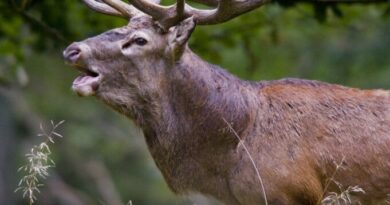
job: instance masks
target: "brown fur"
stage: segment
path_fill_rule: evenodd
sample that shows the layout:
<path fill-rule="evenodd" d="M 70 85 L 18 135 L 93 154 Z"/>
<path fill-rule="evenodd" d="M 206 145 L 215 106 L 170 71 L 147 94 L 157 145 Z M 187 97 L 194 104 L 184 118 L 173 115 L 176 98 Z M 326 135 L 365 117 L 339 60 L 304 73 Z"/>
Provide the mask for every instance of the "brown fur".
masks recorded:
<path fill-rule="evenodd" d="M 324 192 L 338 191 L 335 186 L 330 186 L 329 190 L 324 190 L 326 181 L 334 172 L 337 164 L 344 158 L 344 169 L 339 169 L 334 178 L 345 187 L 358 185 L 367 192 L 357 197 L 364 204 L 376 204 L 383 201 L 390 192 L 390 92 L 379 90 L 364 91 L 315 81 L 292 79 L 273 81 L 249 82 L 238 79 L 219 67 L 206 63 L 189 50 L 185 44 L 179 44 L 183 55 L 177 56 L 177 45 L 172 46 L 183 26 L 179 26 L 168 33 L 160 33 L 149 18 L 143 17 L 130 22 L 129 26 L 118 29 L 122 34 L 116 34 L 117 29 L 71 46 L 87 45 L 90 49 L 81 55 L 80 62 L 87 67 L 96 66 L 102 78 L 95 96 L 134 121 L 143 129 L 149 149 L 157 165 L 171 189 L 175 192 L 181 194 L 196 192 L 215 197 L 226 204 L 235 205 L 264 204 L 262 191 L 254 169 L 249 160 L 248 156 L 224 120 L 228 121 L 244 141 L 254 159 L 263 179 L 269 204 L 315 204 L 320 201 Z M 144 31 L 150 36 L 146 47 L 134 47 L 126 57 L 116 44 L 136 32 Z"/>

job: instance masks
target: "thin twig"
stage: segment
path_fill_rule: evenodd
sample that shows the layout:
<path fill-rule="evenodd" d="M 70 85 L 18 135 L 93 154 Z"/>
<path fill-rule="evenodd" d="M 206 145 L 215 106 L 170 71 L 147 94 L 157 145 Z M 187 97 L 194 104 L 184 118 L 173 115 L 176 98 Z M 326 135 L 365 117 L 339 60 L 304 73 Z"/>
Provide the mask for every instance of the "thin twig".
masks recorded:
<path fill-rule="evenodd" d="M 262 178 L 258 169 L 252 157 L 252 156 L 244 143 L 244 141 L 240 138 L 238 134 L 234 129 L 229 122 L 227 122 L 225 118 L 222 118 L 226 124 L 227 124 L 229 128 L 233 133 L 239 141 L 239 145 L 240 143 L 242 145 L 250 160 L 255 170 L 259 181 L 261 186 L 264 198 L 265 204 L 266 205 L 268 205 L 267 198 L 265 191 L 265 190 Z"/>

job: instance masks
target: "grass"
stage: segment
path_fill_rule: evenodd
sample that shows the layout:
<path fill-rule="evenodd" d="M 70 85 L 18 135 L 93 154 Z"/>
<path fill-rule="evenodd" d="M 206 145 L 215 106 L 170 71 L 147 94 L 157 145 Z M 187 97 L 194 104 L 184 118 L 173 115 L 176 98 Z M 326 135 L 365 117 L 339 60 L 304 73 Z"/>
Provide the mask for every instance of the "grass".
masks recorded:
<path fill-rule="evenodd" d="M 348 188 L 343 190 L 341 185 L 337 184 L 340 190 L 340 193 L 332 192 L 329 193 L 327 197 L 326 197 L 322 200 L 321 205 L 344 205 L 361 204 L 359 201 L 355 202 L 352 201 L 351 196 L 353 194 L 361 193 L 365 193 L 365 191 L 361 188 L 358 186 L 348 186 Z"/>
<path fill-rule="evenodd" d="M 37 196 L 40 192 L 40 187 L 44 186 L 41 182 L 49 176 L 49 169 L 55 166 L 54 162 L 50 157 L 51 154 L 50 145 L 54 144 L 56 138 L 61 138 L 64 137 L 55 130 L 65 122 L 62 121 L 55 123 L 51 121 L 51 127 L 48 132 L 41 123 L 40 128 L 40 133 L 37 135 L 46 139 L 38 145 L 34 145 L 31 149 L 29 153 L 26 154 L 27 163 L 19 168 L 18 171 L 25 172 L 19 182 L 18 187 L 15 192 L 21 191 L 23 194 L 23 198 L 27 198 L 29 205 L 33 205 L 37 201 Z M 342 184 L 335 180 L 335 176 L 340 170 L 345 169 L 343 166 L 345 160 L 345 157 L 337 164 L 335 170 L 327 180 L 324 187 L 324 191 L 320 200 L 315 205 L 345 205 L 362 204 L 358 201 L 352 201 L 352 195 L 357 194 L 365 194 L 364 190 L 358 186 L 348 186 L 346 189 Z M 268 205 L 266 192 L 260 172 L 255 163 L 253 158 L 244 142 L 233 128 L 230 123 L 223 119 L 228 126 L 229 129 L 239 141 L 239 146 L 243 147 L 255 171 L 261 187 L 265 203 L 265 205 Z M 338 192 L 327 192 L 331 184 L 335 184 L 339 190 Z M 390 194 L 388 194 L 389 199 L 385 202 L 390 205 Z M 132 205 L 131 200 L 126 205 Z"/>
<path fill-rule="evenodd" d="M 348 186 L 345 190 L 342 184 L 335 180 L 336 173 L 340 170 L 345 168 L 343 166 L 345 159 L 344 155 L 342 159 L 338 164 L 334 163 L 336 164 L 336 168 L 334 172 L 332 174 L 327 180 L 325 184 L 324 191 L 321 198 L 317 203 L 317 205 L 351 205 L 355 203 L 360 204 L 360 202 L 355 202 L 351 199 L 351 195 L 354 194 L 363 193 L 364 195 L 365 191 L 363 189 L 358 186 Z M 331 183 L 332 183 L 336 184 L 339 189 L 339 192 L 329 192 L 327 196 L 325 196 L 329 187 Z"/>
<path fill-rule="evenodd" d="M 54 138 L 60 138 L 64 137 L 55 130 L 65 121 L 61 121 L 58 123 L 54 123 L 54 121 L 51 121 L 51 128 L 48 132 L 41 123 L 40 126 L 40 132 L 37 136 L 42 137 L 46 139 L 38 145 L 34 145 L 31 149 L 29 153 L 26 154 L 27 163 L 19 168 L 17 172 L 24 172 L 23 176 L 20 180 L 17 188 L 15 192 L 21 191 L 23 194 L 23 198 L 27 198 L 29 205 L 31 205 L 35 203 L 37 199 L 37 196 L 40 192 L 39 188 L 43 186 L 41 181 L 45 179 L 49 176 L 49 169 L 55 166 L 54 161 L 50 157 L 51 154 L 50 145 L 55 143 Z"/>

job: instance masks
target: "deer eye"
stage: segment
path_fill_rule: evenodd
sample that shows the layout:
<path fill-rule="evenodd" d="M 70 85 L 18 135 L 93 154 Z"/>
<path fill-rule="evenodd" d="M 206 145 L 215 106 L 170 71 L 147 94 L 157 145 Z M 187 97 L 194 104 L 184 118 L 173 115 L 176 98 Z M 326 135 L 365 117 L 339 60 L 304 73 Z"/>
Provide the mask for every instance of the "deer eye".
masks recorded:
<path fill-rule="evenodd" d="M 137 45 L 142 46 L 146 45 L 147 44 L 147 40 L 143 38 L 139 37 L 134 40 L 134 41 Z"/>

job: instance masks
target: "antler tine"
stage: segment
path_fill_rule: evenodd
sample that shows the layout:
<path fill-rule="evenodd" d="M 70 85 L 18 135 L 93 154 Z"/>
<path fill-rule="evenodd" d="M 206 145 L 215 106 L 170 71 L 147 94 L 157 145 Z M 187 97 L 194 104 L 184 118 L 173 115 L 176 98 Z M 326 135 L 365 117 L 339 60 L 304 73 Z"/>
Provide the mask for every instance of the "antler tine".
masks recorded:
<path fill-rule="evenodd" d="M 163 28 L 167 30 L 169 28 L 175 25 L 182 20 L 190 16 L 186 11 L 187 5 L 184 0 L 178 0 L 176 4 L 175 5 L 167 6 L 162 6 L 158 4 L 150 2 L 151 1 L 145 0 L 129 0 L 130 3 L 135 7 L 145 13 L 151 16 L 160 23 L 160 24 Z"/>
<path fill-rule="evenodd" d="M 140 11 L 136 9 L 132 6 L 120 0 L 101 0 L 105 3 L 118 11 L 129 18 L 130 18 L 138 14 L 140 14 Z"/>
<path fill-rule="evenodd" d="M 100 13 L 101 13 L 114 16 L 124 17 L 122 13 L 104 3 L 99 2 L 95 0 L 83 0 L 83 1 L 87 6 L 96 11 Z"/>
<path fill-rule="evenodd" d="M 132 6 L 120 0 L 83 0 L 84 3 L 92 9 L 98 12 L 114 16 L 117 16 L 129 19 L 134 16 L 141 13 L 140 11 L 136 9 Z"/>
<path fill-rule="evenodd" d="M 191 7 L 191 11 L 190 12 L 194 17 L 199 25 L 206 25 L 217 24 L 225 22 L 244 13 L 248 12 L 267 3 L 272 0 L 220 0 L 216 9 L 212 10 L 205 10 L 195 9 Z"/>
<path fill-rule="evenodd" d="M 135 7 L 145 13 L 153 17 L 154 19 L 159 20 L 160 20 L 166 17 L 171 9 L 173 7 L 169 6 L 171 7 L 162 6 L 157 3 L 154 3 L 150 1 L 146 0 L 129 0 L 130 3 Z"/>

